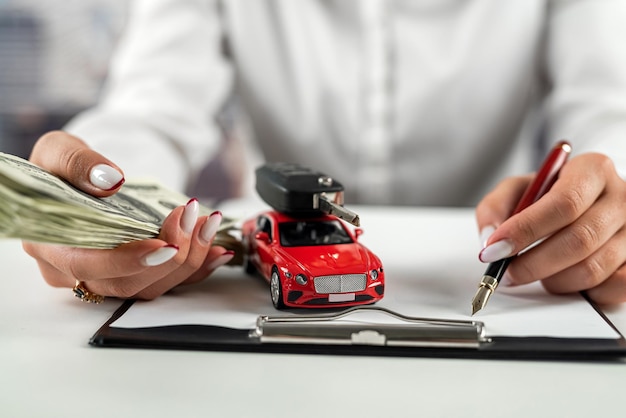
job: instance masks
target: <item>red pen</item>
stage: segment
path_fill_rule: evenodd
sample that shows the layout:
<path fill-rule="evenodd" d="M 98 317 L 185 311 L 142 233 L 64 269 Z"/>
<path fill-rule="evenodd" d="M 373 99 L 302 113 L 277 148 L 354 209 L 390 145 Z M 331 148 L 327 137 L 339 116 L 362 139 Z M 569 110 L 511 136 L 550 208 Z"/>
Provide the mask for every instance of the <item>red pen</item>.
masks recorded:
<path fill-rule="evenodd" d="M 552 149 L 542 164 L 534 179 L 525 191 L 511 216 L 520 212 L 535 202 L 549 190 L 555 182 L 562 167 L 565 163 L 572 149 L 570 144 L 566 141 L 560 141 Z M 489 264 L 482 278 L 477 291 L 472 301 L 472 315 L 485 307 L 489 299 L 497 287 L 505 271 L 509 264 L 516 255 L 509 257 Z"/>

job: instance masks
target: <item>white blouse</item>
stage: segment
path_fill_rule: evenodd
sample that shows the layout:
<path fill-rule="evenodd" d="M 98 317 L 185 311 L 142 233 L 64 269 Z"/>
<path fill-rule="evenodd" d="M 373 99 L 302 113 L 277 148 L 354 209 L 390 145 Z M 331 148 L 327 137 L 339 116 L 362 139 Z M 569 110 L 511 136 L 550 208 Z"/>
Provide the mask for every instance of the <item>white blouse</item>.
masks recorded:
<path fill-rule="evenodd" d="M 220 148 L 222 132 L 216 126 L 216 115 L 229 97 L 236 96 L 247 155 L 240 162 L 251 183 L 254 166 L 262 160 L 298 162 L 332 175 L 346 186 L 346 201 L 376 204 L 471 205 L 506 175 L 521 174 L 534 169 L 538 155 L 548 144 L 564 138 L 572 141 L 575 153 L 598 151 L 610 155 L 626 177 L 626 1 L 622 0 L 228 0 L 137 0 L 110 70 L 110 77 L 99 106 L 77 117 L 67 128 L 120 165 L 128 177 L 151 175 L 173 188 L 185 189 Z"/>

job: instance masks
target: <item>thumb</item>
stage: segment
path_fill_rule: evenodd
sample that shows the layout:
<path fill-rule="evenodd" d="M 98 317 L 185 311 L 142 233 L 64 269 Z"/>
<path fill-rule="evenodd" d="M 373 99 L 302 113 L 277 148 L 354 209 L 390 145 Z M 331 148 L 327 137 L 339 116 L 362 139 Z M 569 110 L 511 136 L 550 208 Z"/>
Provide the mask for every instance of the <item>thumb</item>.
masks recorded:
<path fill-rule="evenodd" d="M 35 143 L 29 160 L 40 167 L 57 175 L 83 191 L 95 196 L 101 197 L 112 195 L 121 187 L 125 180 L 121 169 L 103 156 L 89 148 L 82 140 L 63 131 L 53 131 L 44 135 Z"/>

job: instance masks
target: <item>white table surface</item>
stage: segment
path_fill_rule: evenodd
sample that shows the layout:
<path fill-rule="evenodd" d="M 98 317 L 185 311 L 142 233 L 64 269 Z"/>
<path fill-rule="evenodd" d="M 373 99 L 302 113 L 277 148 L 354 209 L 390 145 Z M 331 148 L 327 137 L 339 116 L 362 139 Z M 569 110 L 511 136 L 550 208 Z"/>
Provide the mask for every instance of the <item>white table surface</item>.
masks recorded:
<path fill-rule="evenodd" d="M 101 305 L 84 304 L 74 298 L 70 290 L 50 288 L 44 283 L 34 261 L 22 251 L 20 241 L 0 241 L 1 285 L 0 304 L 0 417 L 97 417 L 112 416 L 135 417 L 318 417 L 322 416 L 413 417 L 523 417 L 542 416 L 587 417 L 623 416 L 625 410 L 626 362 L 574 362 L 358 357 L 321 355 L 291 355 L 92 348 L 88 344 L 89 338 L 121 303 L 111 298 Z M 365 231 L 362 240 L 382 257 L 389 249 L 406 252 L 408 264 L 420 260 L 416 269 L 427 268 L 470 248 L 474 258 L 479 248 L 471 210 L 359 208 Z M 603 307 L 605 312 L 623 334 L 626 330 L 626 306 Z"/>

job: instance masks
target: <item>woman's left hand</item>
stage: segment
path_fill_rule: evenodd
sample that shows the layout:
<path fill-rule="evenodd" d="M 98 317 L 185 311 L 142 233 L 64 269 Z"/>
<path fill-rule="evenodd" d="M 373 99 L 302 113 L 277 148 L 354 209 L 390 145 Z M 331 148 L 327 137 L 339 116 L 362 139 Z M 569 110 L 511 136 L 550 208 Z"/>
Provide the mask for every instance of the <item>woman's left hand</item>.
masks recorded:
<path fill-rule="evenodd" d="M 520 285 L 539 280 L 550 293 L 569 293 L 585 290 L 592 300 L 602 304 L 613 304 L 626 301 L 626 183 L 617 173 L 611 160 L 602 154 L 589 153 L 572 158 L 562 169 L 558 179 L 550 190 L 536 202 L 524 210 L 508 218 L 533 176 L 515 177 L 505 179 L 479 203 L 476 209 L 477 222 L 482 236 L 489 235 L 479 256 L 482 262 L 488 263 L 514 255 L 542 239 L 541 243 L 520 254 L 510 264 L 501 283 L 507 285 Z"/>

